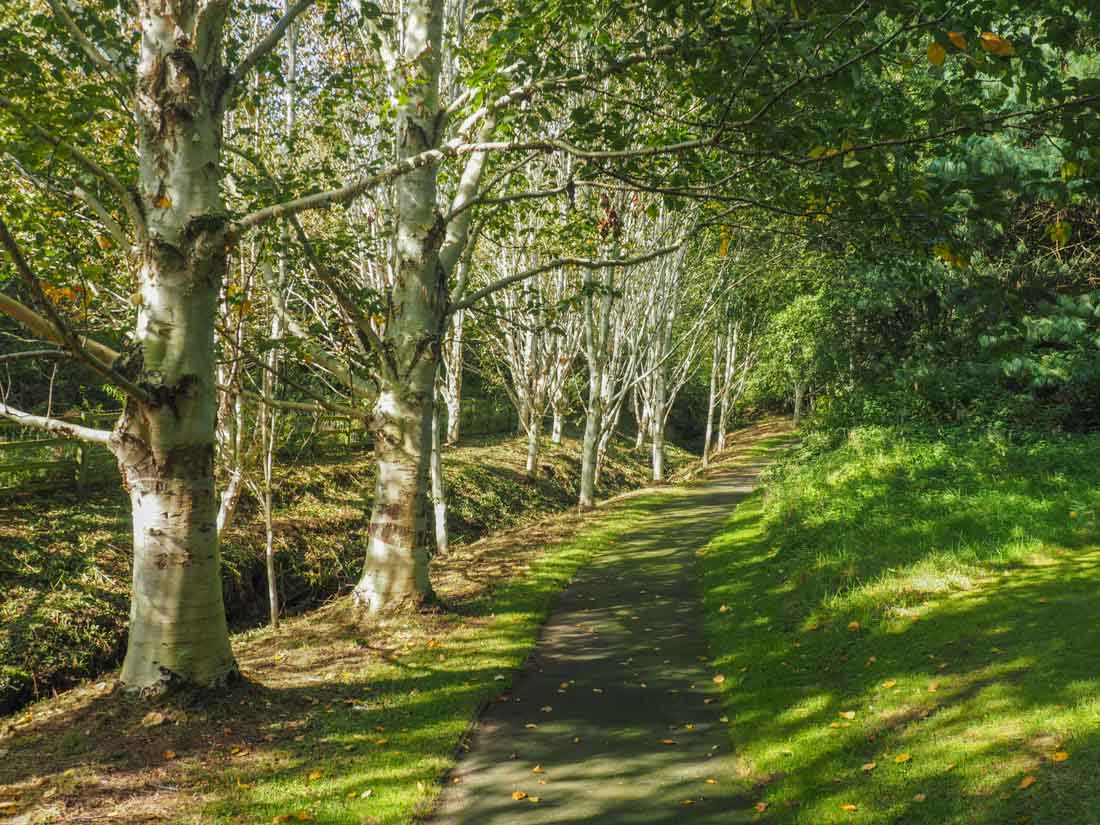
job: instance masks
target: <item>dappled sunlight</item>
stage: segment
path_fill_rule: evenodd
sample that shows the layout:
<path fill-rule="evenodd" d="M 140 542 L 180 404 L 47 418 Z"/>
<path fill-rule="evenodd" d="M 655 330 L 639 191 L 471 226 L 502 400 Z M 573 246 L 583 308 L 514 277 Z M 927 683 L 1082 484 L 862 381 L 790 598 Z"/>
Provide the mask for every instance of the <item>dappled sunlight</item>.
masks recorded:
<path fill-rule="evenodd" d="M 1071 500 L 1095 499 L 1100 468 L 1094 465 L 1072 485 L 1049 486 L 1041 467 L 1059 457 L 1037 452 L 1038 473 L 1007 473 L 1018 456 L 997 459 L 956 449 L 875 445 L 867 461 L 862 452 L 825 459 L 842 467 L 795 471 L 767 493 L 744 503 L 701 557 L 706 574 L 708 621 L 720 668 L 741 673 L 726 693 L 732 730 L 746 770 L 746 792 L 754 787 L 776 822 L 901 822 L 916 814 L 921 822 L 997 825 L 1042 813 L 1085 822 L 1098 801 L 1088 788 L 1100 764 L 1100 676 L 1093 665 L 1100 642 L 1100 601 L 1096 585 L 1100 550 L 1089 543 L 1095 532 L 1069 517 Z M 915 450 L 917 467 L 903 464 Z M 831 543 L 841 551 L 817 552 Z"/>

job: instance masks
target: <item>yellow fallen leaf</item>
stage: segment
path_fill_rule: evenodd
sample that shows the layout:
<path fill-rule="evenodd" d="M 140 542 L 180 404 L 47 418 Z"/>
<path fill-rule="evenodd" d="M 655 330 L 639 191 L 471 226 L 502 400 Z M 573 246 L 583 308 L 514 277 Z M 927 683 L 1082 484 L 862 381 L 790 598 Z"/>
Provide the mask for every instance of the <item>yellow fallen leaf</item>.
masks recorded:
<path fill-rule="evenodd" d="M 856 715 L 856 711 L 843 711 L 839 713 L 839 716 L 848 720 L 854 719 Z"/>
<path fill-rule="evenodd" d="M 532 773 L 539 774 L 544 772 L 544 769 L 540 766 L 542 765 L 537 765 L 532 769 Z"/>
<path fill-rule="evenodd" d="M 537 724 L 533 723 L 528 723 L 524 726 L 528 729 L 535 729 L 538 727 Z"/>
<path fill-rule="evenodd" d="M 897 681 L 894 679 L 890 679 L 883 682 L 882 687 L 886 689 L 891 689 L 897 686 Z"/>
<path fill-rule="evenodd" d="M 962 33 L 955 31 L 950 31 L 947 36 L 951 43 L 961 50 L 966 50 L 968 46 L 968 43 L 965 37 Z"/>
<path fill-rule="evenodd" d="M 529 796 L 527 798 L 530 803 L 536 803 L 536 804 L 540 802 L 540 797 L 536 796 Z"/>
<path fill-rule="evenodd" d="M 983 32 L 980 36 L 981 47 L 986 51 L 997 56 L 1008 57 L 1015 55 L 1015 49 L 1013 44 L 1009 41 L 991 32 Z"/>
<path fill-rule="evenodd" d="M 867 773 L 871 772 L 877 767 L 877 763 L 873 761 L 862 764 L 862 770 Z"/>
<path fill-rule="evenodd" d="M 715 785 L 717 784 L 717 780 L 713 778 L 708 778 L 705 780 L 706 784 Z"/>
<path fill-rule="evenodd" d="M 934 693 L 938 691 L 939 683 L 934 681 L 929 684 L 927 691 L 930 693 Z"/>
<path fill-rule="evenodd" d="M 914 795 L 913 800 L 918 803 L 926 801 L 927 797 L 924 793 L 918 793 Z"/>
<path fill-rule="evenodd" d="M 523 800 L 527 798 L 526 792 L 519 790 L 515 790 L 512 794 L 513 800 L 519 801 Z"/>
<path fill-rule="evenodd" d="M 754 807 L 757 812 L 762 813 L 766 811 L 768 807 L 768 803 L 763 801 L 756 803 Z"/>
<path fill-rule="evenodd" d="M 728 605 L 724 604 L 722 604 L 719 608 L 719 612 L 721 613 L 725 613 L 729 612 L 730 609 Z"/>
<path fill-rule="evenodd" d="M 1036 777 L 1032 775 L 1028 775 L 1022 779 L 1018 785 L 1018 789 L 1022 790 L 1026 790 L 1036 783 Z"/>
<path fill-rule="evenodd" d="M 945 772 L 949 772 L 953 770 L 957 767 L 957 763 L 950 763 L 946 766 L 945 767 Z"/>
<path fill-rule="evenodd" d="M 695 804 L 695 800 L 691 799 L 685 799 L 681 800 L 680 804 L 685 807 L 691 806 Z"/>
<path fill-rule="evenodd" d="M 308 776 L 308 781 L 315 781 L 320 779 L 323 775 L 323 771 L 315 770 L 310 772 Z"/>
<path fill-rule="evenodd" d="M 713 677 L 713 682 L 716 684 L 722 684 L 725 680 L 725 676 L 722 674 L 718 674 Z"/>
<path fill-rule="evenodd" d="M 860 630 L 861 626 L 860 622 L 856 620 L 852 620 L 848 625 L 848 630 L 854 632 Z"/>
<path fill-rule="evenodd" d="M 858 810 L 858 805 L 850 803 L 840 804 L 841 809 L 848 812 L 854 812 Z"/>
<path fill-rule="evenodd" d="M 898 764 L 904 763 L 910 761 L 911 757 L 910 753 L 900 753 L 895 757 L 894 761 Z"/>
<path fill-rule="evenodd" d="M 1054 753 L 1051 757 L 1052 761 L 1057 762 L 1063 762 L 1068 760 L 1069 756 L 1068 752 L 1063 751 L 1059 751 Z"/>
<path fill-rule="evenodd" d="M 934 66 L 943 66 L 947 55 L 946 49 L 937 42 L 933 42 L 928 46 L 927 53 L 928 59 Z"/>

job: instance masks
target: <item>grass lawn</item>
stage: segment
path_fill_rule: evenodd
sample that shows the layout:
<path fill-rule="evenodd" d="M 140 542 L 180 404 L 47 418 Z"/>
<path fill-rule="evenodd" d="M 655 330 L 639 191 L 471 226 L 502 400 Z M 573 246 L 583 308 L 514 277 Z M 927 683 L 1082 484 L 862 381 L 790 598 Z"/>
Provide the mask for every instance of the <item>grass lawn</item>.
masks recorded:
<path fill-rule="evenodd" d="M 1100 818 L 1100 437 L 1074 437 L 1023 446 L 953 436 L 920 438 L 886 430 L 857 430 L 840 449 L 802 461 L 787 459 L 768 488 L 737 508 L 723 533 L 701 552 L 709 637 L 725 682 L 731 736 L 740 754 L 739 777 L 764 822 L 1007 825 L 1014 823 L 1096 825 Z"/>

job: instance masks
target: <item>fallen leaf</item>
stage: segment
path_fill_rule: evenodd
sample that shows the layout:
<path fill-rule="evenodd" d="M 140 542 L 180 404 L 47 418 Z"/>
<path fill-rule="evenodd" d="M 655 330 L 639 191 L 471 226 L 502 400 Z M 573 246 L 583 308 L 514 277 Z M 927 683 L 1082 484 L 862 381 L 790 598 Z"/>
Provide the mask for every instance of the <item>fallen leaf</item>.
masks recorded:
<path fill-rule="evenodd" d="M 761 801 L 756 803 L 754 807 L 757 812 L 762 813 L 766 811 L 768 807 L 768 802 Z"/>
<path fill-rule="evenodd" d="M 680 804 L 685 807 L 691 806 L 695 804 L 695 800 L 691 799 L 685 799 L 681 800 Z"/>
<path fill-rule="evenodd" d="M 360 793 L 359 798 L 362 799 L 367 799 L 372 795 L 373 791 L 372 789 L 367 789 Z"/>
<path fill-rule="evenodd" d="M 910 753 L 900 753 L 895 757 L 894 761 L 898 764 L 904 763 L 910 761 L 911 757 Z"/>
<path fill-rule="evenodd" d="M 722 674 L 718 674 L 713 677 L 713 682 L 716 684 L 722 684 L 725 680 L 725 676 Z"/>
<path fill-rule="evenodd" d="M 934 693 L 938 691 L 939 686 L 938 682 L 931 682 L 926 690 L 930 693 Z"/>
<path fill-rule="evenodd" d="M 162 209 L 169 209 L 172 205 L 172 199 L 167 195 L 162 195 L 154 200 L 153 205 L 155 208 Z"/>
<path fill-rule="evenodd" d="M 1068 760 L 1069 756 L 1068 752 L 1063 751 L 1059 751 L 1054 753 L 1051 757 L 1052 761 L 1057 762 L 1063 762 Z"/>
<path fill-rule="evenodd" d="M 918 803 L 926 801 L 927 797 L 924 793 L 918 793 L 914 795 L 913 800 Z"/>
<path fill-rule="evenodd" d="M 544 769 L 540 766 L 542 765 L 537 765 L 532 769 L 532 773 L 539 774 L 544 772 Z"/>
<path fill-rule="evenodd" d="M 540 802 L 540 797 L 536 796 L 529 796 L 527 798 L 530 803 L 536 803 L 536 804 Z"/>
<path fill-rule="evenodd" d="M 848 812 L 854 812 L 858 810 L 858 806 L 854 804 L 850 803 L 840 804 L 841 809 Z"/>
<path fill-rule="evenodd" d="M 719 718 L 720 723 L 728 723 L 729 721 L 729 717 L 724 715 Z"/>
<path fill-rule="evenodd" d="M 541 708 L 541 711 L 545 713 L 549 713 L 553 710 L 552 706 L 546 705 Z"/>
<path fill-rule="evenodd" d="M 308 776 L 308 781 L 315 781 L 321 779 L 323 775 L 323 771 L 319 770 L 315 770 L 310 772 Z"/>
<path fill-rule="evenodd" d="M 730 609 L 728 605 L 724 604 L 722 604 L 719 608 L 719 612 L 721 613 L 725 613 L 729 612 Z"/>
<path fill-rule="evenodd" d="M 949 763 L 945 768 L 945 772 L 949 772 L 953 770 L 957 767 L 957 763 Z"/>
<path fill-rule="evenodd" d="M 891 689 L 897 686 L 897 681 L 894 679 L 890 679 L 883 682 L 882 687 L 886 689 Z"/>
<path fill-rule="evenodd" d="M 854 632 L 860 630 L 862 624 L 857 620 L 853 620 L 847 625 L 848 630 Z"/>
<path fill-rule="evenodd" d="M 848 720 L 854 719 L 856 715 L 856 711 L 843 711 L 839 713 L 839 716 Z"/>
<path fill-rule="evenodd" d="M 523 800 L 527 798 L 526 792 L 519 790 L 515 790 L 512 794 L 513 800 L 519 801 Z"/>
<path fill-rule="evenodd" d="M 873 761 L 862 764 L 862 770 L 866 773 L 873 771 L 877 767 L 877 763 Z"/>
<path fill-rule="evenodd" d="M 1017 786 L 1019 790 L 1025 790 L 1029 788 L 1037 782 L 1036 777 L 1032 775 L 1027 775 L 1029 776 L 1024 777 Z"/>
<path fill-rule="evenodd" d="M 170 761 L 177 757 L 177 753 L 172 750 L 167 750 L 163 752 L 163 758 Z"/>
<path fill-rule="evenodd" d="M 661 744 L 668 745 L 666 746 L 671 746 L 676 744 L 676 740 L 666 738 L 661 740 Z"/>
<path fill-rule="evenodd" d="M 708 778 L 705 780 L 706 784 L 715 785 L 717 784 L 717 780 L 713 778 Z"/>
<path fill-rule="evenodd" d="M 151 711 L 142 718 L 141 725 L 144 727 L 152 727 L 164 724 L 167 719 L 164 713 L 157 711 Z"/>
<path fill-rule="evenodd" d="M 533 723 L 528 723 L 524 726 L 528 729 L 535 729 L 538 727 L 537 724 Z"/>

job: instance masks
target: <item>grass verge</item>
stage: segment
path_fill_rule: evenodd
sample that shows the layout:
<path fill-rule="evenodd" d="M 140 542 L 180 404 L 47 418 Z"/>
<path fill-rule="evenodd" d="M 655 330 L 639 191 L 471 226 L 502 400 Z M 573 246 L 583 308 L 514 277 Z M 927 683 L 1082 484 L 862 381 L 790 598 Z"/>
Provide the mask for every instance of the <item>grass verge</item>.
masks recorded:
<path fill-rule="evenodd" d="M 427 813 L 478 709 L 505 690 L 526 656 L 555 596 L 593 554 L 613 544 L 620 532 L 663 495 L 658 492 L 622 499 L 595 513 L 581 533 L 576 518 L 555 517 L 514 536 L 475 544 L 444 559 L 437 582 L 445 609 L 365 624 L 357 623 L 342 599 L 274 630 L 260 629 L 237 635 L 234 645 L 248 682 L 229 689 L 221 699 L 154 705 L 124 699 L 106 683 L 80 687 L 13 717 L 0 733 L 0 800 L 13 812 L 72 822 L 266 823 L 303 821 L 341 825 L 399 825 Z"/>
<path fill-rule="evenodd" d="M 83 500 L 69 494 L 0 503 L 0 624 L 0 714 L 116 666 L 124 651 L 131 572 L 130 506 L 121 489 L 107 489 Z M 370 453 L 350 452 L 279 467 L 276 488 L 276 546 L 281 602 L 294 613 L 311 608 L 354 584 L 361 568 L 375 471 Z M 478 440 L 448 451 L 445 471 L 448 483 L 449 526 L 457 545 L 575 505 L 580 445 L 570 438 L 561 446 L 545 443 L 539 477 L 533 483 L 524 477 L 525 441 L 511 437 Z M 263 525 L 253 500 L 243 499 L 236 523 L 223 538 L 223 589 L 231 622 L 239 629 L 265 618 L 266 590 Z M 609 496 L 645 485 L 648 479 L 647 451 L 635 452 L 619 441 L 610 453 L 599 492 Z M 688 463 L 693 456 L 673 446 L 667 453 L 673 469 Z"/>
<path fill-rule="evenodd" d="M 1100 821 L 1100 677 L 1095 654 L 1100 644 L 1100 521 L 1100 437 L 1080 437 L 1021 446 L 956 437 L 924 438 L 887 430 L 857 430 L 841 448 L 801 463 L 790 461 L 771 483 L 736 509 L 724 530 L 702 553 L 708 632 L 725 683 L 732 737 L 741 757 L 737 780 L 756 801 L 760 820 L 779 823 L 892 823 L 982 825 Z"/>

